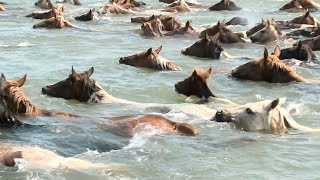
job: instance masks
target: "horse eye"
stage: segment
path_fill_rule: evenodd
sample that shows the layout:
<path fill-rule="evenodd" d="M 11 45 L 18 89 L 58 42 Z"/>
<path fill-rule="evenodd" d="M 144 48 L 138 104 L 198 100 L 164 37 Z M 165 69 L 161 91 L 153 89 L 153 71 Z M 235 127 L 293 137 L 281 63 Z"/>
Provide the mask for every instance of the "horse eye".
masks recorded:
<path fill-rule="evenodd" d="M 254 112 L 249 108 L 247 108 L 246 111 L 248 114 L 254 114 Z"/>

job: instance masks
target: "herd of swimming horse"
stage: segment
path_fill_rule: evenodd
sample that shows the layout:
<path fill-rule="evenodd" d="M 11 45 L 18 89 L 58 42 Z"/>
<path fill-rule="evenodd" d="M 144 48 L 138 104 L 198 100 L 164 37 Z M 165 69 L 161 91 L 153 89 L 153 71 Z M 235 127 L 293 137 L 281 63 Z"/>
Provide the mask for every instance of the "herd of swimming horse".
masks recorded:
<path fill-rule="evenodd" d="M 238 11 L 242 9 L 229 0 L 224 0 L 212 6 L 207 6 L 197 2 L 187 2 L 183 0 L 159 0 L 161 2 L 170 4 L 165 9 L 148 11 L 159 13 L 149 16 L 131 17 L 131 23 L 141 23 L 141 35 L 146 36 L 152 36 L 157 37 L 189 34 L 199 36 L 200 40 L 189 47 L 181 50 L 181 54 L 203 58 L 219 60 L 221 55 L 230 58 L 234 58 L 221 47 L 223 43 L 248 43 L 248 38 L 254 43 L 262 44 L 288 38 L 298 40 L 292 48 L 282 49 L 277 45 L 271 55 L 265 47 L 262 56 L 232 70 L 231 76 L 236 79 L 242 79 L 256 81 L 265 81 L 271 83 L 286 83 L 294 81 L 304 83 L 310 83 L 289 67 L 288 62 L 292 60 L 299 61 L 303 64 L 316 63 L 316 55 L 312 52 L 320 49 L 320 24 L 310 13 L 320 10 L 320 5 L 311 0 L 292 0 L 278 10 L 290 13 L 304 13 L 299 17 L 287 21 L 276 21 L 272 19 L 263 20 L 253 28 L 245 32 L 233 32 L 226 27 L 230 25 L 247 25 L 247 19 L 236 17 L 227 22 L 223 19 L 211 27 L 201 31 L 193 28 L 190 20 L 184 24 L 174 17 L 172 13 L 185 13 L 207 9 L 211 11 Z M 240 105 L 219 97 L 212 93 L 207 83 L 213 71 L 210 67 L 208 70 L 198 69 L 194 70 L 189 77 L 175 84 L 175 91 L 188 97 L 192 95 L 204 100 L 204 104 L 210 101 L 219 101 L 229 104 L 227 108 L 217 111 L 212 116 L 211 121 L 232 123 L 236 127 L 245 131 L 255 131 L 278 134 L 284 133 L 291 129 L 296 129 L 305 132 L 320 132 L 320 130 L 306 127 L 295 122 L 293 118 L 281 105 L 285 102 L 285 98 L 280 98 L 272 101 L 268 100 Z M 61 112 L 53 112 L 39 107 L 31 102 L 23 92 L 21 88 L 26 81 L 26 75 L 18 80 L 7 80 L 2 73 L 0 80 L 0 126 L 5 127 L 23 127 L 26 123 L 21 120 L 25 117 L 40 116 L 46 116 L 62 118 L 78 118 L 82 116 Z M 72 66 L 70 75 L 64 80 L 42 88 L 42 93 L 54 97 L 76 100 L 87 103 L 119 103 L 136 105 L 142 104 L 114 97 L 107 92 L 96 82 L 90 78 L 94 71 L 93 67 L 82 73 L 77 73 Z M 101 127 L 107 131 L 123 136 L 132 136 L 138 132 L 137 127 L 143 124 L 148 124 L 164 133 L 200 137 L 200 133 L 191 123 L 175 122 L 161 115 L 155 114 L 147 114 L 138 116 L 126 116 L 106 118 L 113 123 Z M 43 167 L 49 167 L 66 166 L 72 168 L 104 167 L 100 164 L 94 164 L 87 161 L 74 158 L 65 158 L 45 149 L 31 146 L 22 146 L 11 144 L 1 144 L 0 151 L 0 160 L 6 166 L 14 166 L 17 158 L 22 158 L 31 164 Z M 37 28 L 65 28 L 70 27 L 79 28 L 64 17 L 63 13 L 65 8 L 62 3 L 71 3 L 75 5 L 81 5 L 80 0 L 64 0 L 55 6 L 48 0 L 38 0 L 35 5 L 42 9 L 25 16 L 37 19 L 45 19 L 32 27 Z M 167 70 L 180 71 L 182 68 L 166 59 L 159 54 L 163 46 L 161 46 L 154 50 L 150 48 L 140 53 L 119 59 L 119 63 L 144 68 L 159 70 Z M 100 8 L 96 13 L 94 9 L 83 15 L 75 17 L 75 20 L 84 21 L 98 20 L 97 14 L 102 15 L 106 13 L 127 14 L 143 14 L 145 3 L 132 0 L 112 0 Z M 0 11 L 5 11 L 6 2 L 0 2 Z M 295 29 L 282 37 L 281 30 Z M 300 41 L 301 36 L 309 38 Z M 194 106 L 204 107 L 195 103 Z"/>

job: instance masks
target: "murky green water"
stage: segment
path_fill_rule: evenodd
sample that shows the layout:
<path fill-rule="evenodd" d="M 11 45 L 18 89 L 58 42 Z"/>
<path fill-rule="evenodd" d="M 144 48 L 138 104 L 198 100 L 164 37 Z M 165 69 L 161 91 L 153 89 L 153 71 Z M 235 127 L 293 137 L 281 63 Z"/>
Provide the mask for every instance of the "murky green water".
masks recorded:
<path fill-rule="evenodd" d="M 215 72 L 209 83 L 210 88 L 219 96 L 243 103 L 281 97 L 287 97 L 286 109 L 295 109 L 293 116 L 299 123 L 313 127 L 320 127 L 319 118 L 319 86 L 295 83 L 283 84 L 271 84 L 232 80 L 228 76 L 231 69 L 248 61 L 224 59 L 217 61 L 197 59 L 180 54 L 180 49 L 194 43 L 198 37 L 187 36 L 182 37 L 146 38 L 135 32 L 140 29 L 140 25 L 130 23 L 129 15 L 110 15 L 102 16 L 99 21 L 85 23 L 72 21 L 78 26 L 103 31 L 101 32 L 88 32 L 74 29 L 56 30 L 32 29 L 33 24 L 39 21 L 22 17 L 34 10 L 33 1 L 27 0 L 10 0 L 6 11 L 0 13 L 0 45 L 8 45 L 15 46 L 22 42 L 33 45 L 26 47 L 0 47 L 1 71 L 10 79 L 16 79 L 27 73 L 29 78 L 23 88 L 27 95 L 35 104 L 48 109 L 64 111 L 89 116 L 114 116 L 145 113 L 131 106 L 98 104 L 100 105 L 83 104 L 79 102 L 47 97 L 41 94 L 41 87 L 56 82 L 67 77 L 72 65 L 80 72 L 95 66 L 95 71 L 92 77 L 100 83 L 113 96 L 137 102 L 168 103 L 177 104 L 185 102 L 186 98 L 175 93 L 173 85 L 188 76 L 194 68 L 213 68 Z M 110 173 L 107 169 L 78 171 L 62 168 L 52 170 L 22 169 L 17 172 L 9 168 L 0 167 L 0 179 L 106 179 L 110 178 L 167 179 L 316 179 L 320 177 L 319 169 L 320 165 L 319 156 L 320 136 L 304 134 L 296 131 L 280 136 L 244 132 L 231 128 L 226 124 L 219 124 L 202 119 L 188 116 L 178 112 L 172 112 L 164 115 L 176 121 L 182 121 L 191 123 L 198 128 L 202 135 L 200 139 L 163 135 L 159 135 L 153 129 L 148 129 L 131 139 L 115 136 L 100 129 L 94 122 L 99 122 L 99 118 L 72 121 L 50 118 L 30 118 L 25 120 L 33 124 L 46 125 L 38 128 L 25 128 L 10 130 L 1 130 L 0 142 L 34 145 L 53 150 L 66 157 L 73 156 L 99 163 L 124 165 L 123 171 Z M 264 1 L 248 0 L 234 0 L 244 10 L 237 12 L 216 12 L 200 11 L 176 16 L 184 22 L 191 19 L 195 28 L 205 28 L 220 20 L 240 16 L 248 18 L 250 24 L 246 27 L 231 27 L 236 31 L 245 31 L 263 18 L 274 18 L 278 20 L 290 19 L 298 15 L 276 11 L 287 1 L 268 0 Z M 118 59 L 123 56 L 134 54 L 150 47 L 155 48 L 163 44 L 162 55 L 182 67 L 185 71 L 177 72 L 157 72 L 118 64 Z M 262 56 L 264 46 L 247 44 L 243 45 L 224 46 L 230 54 L 235 56 L 258 57 Z M 65 15 L 70 19 L 92 7 L 98 8 L 106 2 L 99 0 L 83 0 L 83 7 L 67 5 Z M 296 66 L 296 71 L 307 79 L 319 79 L 319 68 L 308 69 Z M 152 0 L 147 0 L 146 3 L 156 8 L 161 8 L 165 5 Z M 289 46 L 294 42 L 288 41 L 280 41 L 281 47 Z M 276 43 L 271 43 L 266 46 L 272 51 Z M 199 1 L 208 4 L 213 4 L 218 1 Z M 315 17 L 319 17 L 320 13 L 312 13 Z"/>

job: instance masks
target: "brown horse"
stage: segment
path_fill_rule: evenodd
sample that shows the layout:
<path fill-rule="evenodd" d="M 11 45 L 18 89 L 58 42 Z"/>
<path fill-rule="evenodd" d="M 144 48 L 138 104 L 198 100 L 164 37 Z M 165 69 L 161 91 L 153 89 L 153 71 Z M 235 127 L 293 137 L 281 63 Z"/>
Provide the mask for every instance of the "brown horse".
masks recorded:
<path fill-rule="evenodd" d="M 187 78 L 175 84 L 175 91 L 180 94 L 182 94 L 188 97 L 191 96 L 195 96 L 199 98 L 203 98 L 207 99 L 210 97 L 216 97 L 211 91 L 208 86 L 207 83 L 208 80 L 212 73 L 212 68 L 210 68 L 206 71 L 202 69 L 198 69 L 194 70 L 192 74 Z"/>
<path fill-rule="evenodd" d="M 6 98 L 8 95 L 5 91 L 5 82 L 6 80 L 4 75 L 2 74 L 1 73 L 0 82 L 0 127 L 7 127 L 18 126 L 22 125 L 22 122 L 17 119 L 12 111 L 9 109 L 8 104 L 6 100 Z"/>
<path fill-rule="evenodd" d="M 39 7 L 41 9 L 52 9 L 53 6 L 50 0 L 38 0 L 35 4 L 35 6 Z"/>
<path fill-rule="evenodd" d="M 149 17 L 132 17 L 131 20 L 132 23 L 141 23 L 150 22 L 156 19 L 159 19 L 164 27 L 165 30 L 168 31 L 172 31 L 179 28 L 183 27 L 183 24 L 179 20 L 174 17 L 166 15 L 153 15 Z"/>
<path fill-rule="evenodd" d="M 177 13 L 182 13 L 191 12 L 192 10 L 187 3 L 183 0 L 181 0 L 180 3 L 180 5 L 173 7 L 169 7 L 163 10 L 164 12 Z"/>
<path fill-rule="evenodd" d="M 90 9 L 89 12 L 88 12 L 85 14 L 75 17 L 75 20 L 82 21 L 89 21 L 97 19 L 97 18 L 94 13 L 94 9 Z"/>
<path fill-rule="evenodd" d="M 255 26 L 247 31 L 246 32 L 246 36 L 249 37 L 262 29 L 265 29 L 263 28 L 267 27 L 268 23 L 268 20 L 266 20 L 262 19 L 260 23 L 259 23 Z M 273 19 L 272 21 L 274 21 Z"/>
<path fill-rule="evenodd" d="M 297 45 L 290 48 L 282 49 L 279 58 L 280 60 L 287 59 L 291 59 L 293 58 L 302 61 L 308 62 L 312 61 L 317 60 L 316 56 L 313 52 L 309 45 L 305 44 L 303 44 L 300 40 L 299 43 Z"/>
<path fill-rule="evenodd" d="M 264 53 L 264 57 L 247 63 L 240 66 L 233 70 L 231 74 L 233 78 L 242 79 L 256 81 L 265 81 L 271 83 L 287 83 L 292 81 L 303 82 L 307 82 L 306 80 L 301 77 L 293 70 L 287 66 L 281 61 L 280 61 L 278 57 L 280 56 L 281 51 L 279 46 L 276 46 L 273 55 L 269 55 L 267 48 L 265 48 Z"/>
<path fill-rule="evenodd" d="M 184 27 L 181 27 L 173 30 L 163 35 L 166 35 L 164 36 L 179 35 L 183 35 L 190 34 L 192 35 L 197 34 L 197 33 L 191 25 L 192 22 L 190 21 L 191 20 L 187 21 Z"/>
<path fill-rule="evenodd" d="M 200 33 L 200 38 L 204 38 L 207 35 L 212 36 L 216 35 L 219 31 L 219 29 L 225 26 L 226 21 L 224 19 L 222 22 L 218 21 L 217 24 L 216 24 L 211 27 L 204 30 Z"/>
<path fill-rule="evenodd" d="M 62 4 L 58 4 L 56 8 L 55 7 L 49 10 L 43 11 L 37 11 L 32 13 L 28 15 L 26 15 L 26 17 L 30 17 L 36 19 L 49 19 L 56 16 L 55 15 L 55 14 L 61 16 L 63 16 L 64 9 L 64 5 Z"/>
<path fill-rule="evenodd" d="M 267 20 L 267 26 L 259 31 L 250 36 L 251 41 L 254 43 L 265 43 L 273 41 L 280 39 L 282 34 L 275 24 L 269 20 Z"/>
<path fill-rule="evenodd" d="M 53 7 L 52 10 L 53 15 L 54 13 L 54 17 L 45 20 L 34 25 L 33 28 L 47 28 L 51 29 L 53 28 L 62 29 L 68 27 L 72 27 L 72 26 L 69 21 L 65 19 L 63 15 L 57 15 L 57 14 Z"/>
<path fill-rule="evenodd" d="M 234 43 L 245 42 L 242 38 L 243 36 L 242 34 L 238 34 L 234 33 L 230 30 L 225 27 L 224 25 L 220 25 L 219 28 L 219 32 L 212 37 L 212 38 L 217 40 L 222 43 L 230 44 Z"/>
<path fill-rule="evenodd" d="M 313 51 L 319 51 L 320 49 L 320 36 L 315 37 L 310 39 L 303 40 L 301 41 L 302 43 L 307 45 L 310 46 Z M 296 45 L 298 44 L 293 44 Z"/>
<path fill-rule="evenodd" d="M 120 64 L 124 64 L 138 67 L 142 67 L 147 68 L 159 70 L 169 70 L 178 71 L 182 70 L 180 67 L 171 62 L 167 60 L 161 56 L 159 54 L 162 48 L 162 46 L 160 46 L 160 47 L 153 51 L 152 48 L 148 48 L 150 49 L 144 51 L 141 53 L 126 57 L 121 57 L 119 61 Z"/>
<path fill-rule="evenodd" d="M 199 134 L 197 130 L 190 124 L 186 123 L 180 123 L 172 121 L 160 115 L 156 115 L 148 114 L 150 115 L 136 116 L 138 117 L 132 116 L 127 116 L 111 118 L 112 122 L 102 125 L 102 128 L 106 130 L 115 134 L 127 137 L 131 137 L 139 131 L 139 127 L 141 130 L 141 125 L 150 125 L 157 129 L 159 129 L 162 133 L 169 134 L 175 134 L 185 136 L 198 136 Z"/>
<path fill-rule="evenodd" d="M 278 10 L 283 11 L 294 13 L 297 13 L 306 12 L 306 9 L 300 4 L 298 0 L 291 0 L 290 2 L 286 4 Z"/>
<path fill-rule="evenodd" d="M 248 20 L 245 18 L 239 17 L 235 17 L 233 18 L 229 21 L 226 23 L 225 24 L 226 26 L 235 25 L 239 25 L 244 26 L 248 25 Z"/>
<path fill-rule="evenodd" d="M 4 90 L 7 95 L 6 100 L 8 104 L 8 106 L 13 113 L 16 114 L 27 116 L 43 116 L 62 117 L 78 117 L 78 116 L 66 113 L 58 112 L 51 112 L 47 110 L 42 109 L 32 103 L 21 90 L 20 87 L 24 85 L 27 76 L 25 74 L 22 78 L 16 81 L 14 80 L 6 80 L 5 82 L 5 86 Z"/>
<path fill-rule="evenodd" d="M 310 14 L 309 10 L 304 14 L 289 21 L 288 22 L 288 23 L 301 24 L 313 25 L 316 26 L 317 24 L 317 20 L 312 16 Z"/>
<path fill-rule="evenodd" d="M 185 55 L 195 56 L 201 58 L 220 59 L 221 51 L 222 53 L 223 49 L 220 45 L 216 40 L 214 40 L 207 35 L 202 39 L 198 41 L 189 47 L 181 50 L 181 53 Z"/>
<path fill-rule="evenodd" d="M 165 28 L 160 19 L 157 18 L 157 19 L 152 20 L 148 22 L 145 22 L 141 24 L 141 29 L 143 33 L 143 35 L 147 36 L 156 37 L 160 37 L 164 35 Z"/>
<path fill-rule="evenodd" d="M 209 8 L 210 11 L 221 11 L 225 10 L 230 11 L 237 11 L 243 9 L 239 7 L 235 4 L 235 3 L 229 0 L 221 0 L 220 2 L 214 5 Z"/>
<path fill-rule="evenodd" d="M 286 34 L 287 36 L 295 38 L 299 38 L 300 36 L 309 37 L 316 37 L 320 35 L 320 24 L 318 23 L 317 22 L 317 27 L 307 27 L 303 29 L 299 29 Z"/>

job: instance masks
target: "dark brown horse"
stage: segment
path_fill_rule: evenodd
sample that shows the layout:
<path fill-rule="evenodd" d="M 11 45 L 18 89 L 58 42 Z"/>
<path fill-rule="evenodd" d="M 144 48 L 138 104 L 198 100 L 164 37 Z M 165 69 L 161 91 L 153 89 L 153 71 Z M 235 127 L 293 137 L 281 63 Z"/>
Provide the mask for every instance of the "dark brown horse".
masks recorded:
<path fill-rule="evenodd" d="M 247 63 L 240 66 L 233 70 L 231 74 L 233 78 L 242 79 L 256 81 L 265 81 L 271 83 L 287 83 L 292 81 L 303 82 L 307 82 L 306 80 L 301 77 L 293 70 L 287 66 L 278 58 L 280 55 L 281 51 L 279 46 L 276 46 L 273 55 L 269 55 L 267 48 L 265 48 L 264 53 L 264 57 Z"/>
<path fill-rule="evenodd" d="M 297 45 L 290 48 L 282 49 L 279 58 L 280 60 L 287 59 L 292 59 L 292 58 L 303 61 L 308 62 L 312 61 L 317 60 L 316 56 L 313 52 L 309 45 L 305 44 L 303 44 L 300 40 L 299 43 Z"/>
<path fill-rule="evenodd" d="M 210 7 L 209 10 L 214 11 L 221 11 L 225 10 L 230 11 L 237 11 L 243 9 L 239 7 L 235 4 L 235 3 L 229 0 L 221 0 L 220 2 Z"/>
<path fill-rule="evenodd" d="M 161 56 L 159 54 L 162 48 L 162 46 L 160 46 L 160 47 L 153 51 L 152 48 L 150 48 L 146 50 L 141 53 L 126 57 L 121 57 L 119 61 L 120 64 L 124 64 L 133 66 L 137 67 L 141 67 L 159 70 L 170 70 L 177 71 L 182 70 L 180 67 L 171 62 L 167 60 Z"/>
<path fill-rule="evenodd" d="M 286 34 L 289 37 L 295 38 L 299 38 L 300 36 L 309 37 L 316 37 L 320 35 L 320 24 L 318 23 L 317 22 L 317 27 L 307 27 L 303 29 L 299 29 Z"/>
<path fill-rule="evenodd" d="M 223 49 L 216 40 L 214 40 L 207 35 L 202 39 L 198 41 L 189 47 L 181 50 L 181 53 L 185 55 L 195 56 L 201 58 L 220 59 L 221 51 L 222 53 Z"/>
<path fill-rule="evenodd" d="M 208 86 L 207 83 L 208 80 L 212 73 L 212 69 L 210 68 L 206 71 L 202 69 L 198 69 L 194 70 L 192 74 L 187 78 L 175 84 L 175 89 L 177 93 L 182 94 L 189 97 L 190 96 L 195 96 L 199 98 L 203 98 L 207 99 L 210 97 L 216 97 L 211 91 Z"/>
<path fill-rule="evenodd" d="M 300 24 L 314 25 L 315 27 L 317 24 L 317 20 L 312 16 L 311 16 L 309 11 L 306 12 L 306 13 L 289 21 L 288 21 L 289 23 Z"/>
<path fill-rule="evenodd" d="M 73 99 L 77 100 L 81 102 L 89 102 L 92 95 L 97 92 L 101 90 L 90 78 L 94 71 L 93 67 L 86 71 L 80 74 L 79 74 L 72 68 L 71 73 L 68 78 L 65 79 L 52 85 L 49 85 L 42 88 L 42 93 L 47 95 L 50 96 L 67 99 Z"/>
<path fill-rule="evenodd" d="M 235 17 L 233 18 L 229 21 L 226 23 L 225 24 L 226 26 L 235 25 L 239 25 L 244 26 L 248 25 L 248 20 L 245 18 L 239 17 Z"/>
<path fill-rule="evenodd" d="M 139 126 L 141 128 L 142 125 L 150 125 L 157 129 L 159 129 L 162 133 L 169 134 L 175 134 L 185 136 L 198 136 L 199 134 L 197 130 L 191 124 L 185 123 L 180 123 L 172 121 L 164 116 L 158 115 L 148 114 L 150 115 L 136 116 L 127 116 L 111 118 L 112 122 L 102 125 L 102 128 L 106 130 L 115 134 L 127 137 L 131 137 L 135 135 L 139 130 Z"/>
<path fill-rule="evenodd" d="M 82 21 L 90 21 L 96 19 L 97 19 L 97 18 L 94 13 L 94 9 L 90 9 L 89 12 L 88 12 L 85 14 L 75 17 L 75 20 Z"/>
<path fill-rule="evenodd" d="M 297 13 L 306 12 L 306 9 L 300 4 L 298 0 L 291 0 L 290 2 L 286 4 L 278 10 L 294 13 Z"/>
<path fill-rule="evenodd" d="M 63 117 L 78 117 L 78 116 L 66 113 L 58 112 L 51 112 L 47 110 L 40 108 L 32 103 L 21 90 L 20 87 L 24 85 L 27 76 L 25 75 L 20 79 L 16 81 L 14 80 L 6 80 L 5 82 L 5 86 L 4 90 L 7 95 L 6 100 L 8 104 L 8 106 L 13 113 L 16 114 L 27 116 L 42 116 Z"/>
<path fill-rule="evenodd" d="M 302 43 L 307 45 L 310 46 L 313 51 L 319 51 L 320 49 L 320 36 L 315 37 L 310 39 L 303 40 L 301 41 Z M 298 44 L 293 44 L 296 45 Z"/>

